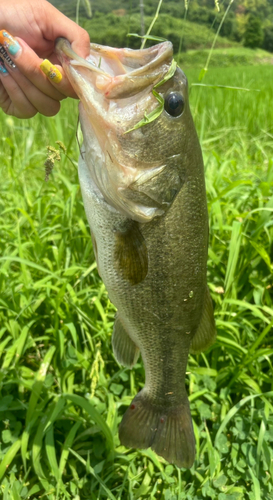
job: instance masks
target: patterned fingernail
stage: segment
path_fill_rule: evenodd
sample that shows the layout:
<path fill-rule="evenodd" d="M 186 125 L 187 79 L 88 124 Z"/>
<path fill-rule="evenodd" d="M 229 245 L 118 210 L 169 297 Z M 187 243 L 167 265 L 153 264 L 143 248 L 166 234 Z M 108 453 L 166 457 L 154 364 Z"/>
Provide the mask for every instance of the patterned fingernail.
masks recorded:
<path fill-rule="evenodd" d="M 16 68 L 16 66 L 13 62 L 11 58 L 9 56 L 5 49 L 1 44 L 0 46 L 0 55 L 1 59 L 5 61 L 11 68 Z"/>
<path fill-rule="evenodd" d="M 18 56 L 22 50 L 18 42 L 5 30 L 1 30 L 0 33 L 0 44 L 8 51 L 10 55 L 14 56 Z"/>
<path fill-rule="evenodd" d="M 42 63 L 41 62 L 40 68 L 45 75 L 51 80 L 56 83 L 60 83 L 62 79 L 62 75 L 58 69 L 48 60 L 45 59 Z"/>
<path fill-rule="evenodd" d="M 9 74 L 8 73 L 7 69 L 6 69 L 4 64 L 4 60 L 0 57 L 0 74 L 5 75 Z"/>

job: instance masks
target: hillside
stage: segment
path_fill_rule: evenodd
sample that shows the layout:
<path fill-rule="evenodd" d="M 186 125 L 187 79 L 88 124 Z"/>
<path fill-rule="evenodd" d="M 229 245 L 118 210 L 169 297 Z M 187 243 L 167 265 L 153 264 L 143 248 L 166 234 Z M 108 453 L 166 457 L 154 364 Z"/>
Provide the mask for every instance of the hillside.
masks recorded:
<path fill-rule="evenodd" d="M 215 33 L 218 29 L 221 21 L 226 10 L 225 21 L 221 29 L 220 34 L 233 42 L 237 42 L 249 48 L 262 48 L 273 53 L 273 0 L 238 0 L 230 4 L 230 0 L 223 0 L 223 3 L 216 0 L 191 0 L 188 4 L 188 10 L 185 12 L 185 2 L 182 0 L 178 2 L 171 0 L 164 0 L 161 5 L 160 16 L 164 15 L 168 16 L 175 21 L 180 19 L 187 18 L 187 21 L 197 23 L 200 27 L 200 31 L 204 26 Z M 98 16 L 111 14 L 117 17 L 122 17 L 128 20 L 133 17 L 140 17 L 140 0 L 134 0 L 127 1 L 123 0 L 81 0 L 79 6 L 79 13 L 81 18 L 86 19 Z M 50 0 L 53 4 L 66 15 L 71 18 L 75 18 L 77 7 L 77 0 Z M 145 21 L 147 25 L 149 17 L 153 16 L 158 5 L 158 0 L 143 0 Z M 140 23 L 138 33 L 140 33 Z M 203 45 L 203 39 L 200 44 Z"/>
<path fill-rule="evenodd" d="M 203 68 L 206 61 L 215 36 L 215 30 L 211 27 L 184 19 L 180 16 L 175 18 L 168 13 L 160 13 L 152 31 L 152 35 L 170 40 L 173 44 L 175 54 L 179 63 L 185 67 L 192 67 Z M 125 9 L 113 10 L 113 12 L 103 12 L 110 5 L 116 7 L 126 3 L 119 0 L 102 0 L 99 10 L 95 10 L 96 1 L 92 2 L 93 9 L 91 18 L 87 17 L 82 1 L 80 9 L 79 24 L 85 28 L 89 33 L 92 41 L 100 44 L 121 47 L 128 46 L 132 48 L 140 48 L 141 38 L 128 36 L 129 32 L 139 34 L 141 30 L 140 16 L 139 12 L 129 14 Z M 226 37 L 218 36 L 209 65 L 221 67 L 243 65 L 272 64 L 273 60 L 273 55 L 260 48 L 252 49 L 245 47 L 240 43 Z M 55 4 L 66 14 L 70 13 L 70 17 L 75 19 L 75 0 L 63 4 L 62 0 L 54 0 Z M 147 30 L 153 18 L 145 15 L 145 29 Z M 147 46 L 152 45 L 153 41 L 147 41 Z M 167 1 L 166 5 L 170 7 L 173 3 Z M 133 2 L 132 11 L 137 9 L 133 8 L 135 2 Z"/>
<path fill-rule="evenodd" d="M 136 37 L 128 36 L 128 33 L 141 34 L 141 22 L 139 9 L 134 7 L 135 1 L 132 2 L 132 7 L 131 12 L 123 8 L 113 9 L 109 13 L 109 6 L 114 7 L 120 6 L 126 3 L 119 0 L 102 0 L 101 5 L 97 1 L 92 2 L 92 17 L 88 19 L 83 0 L 81 3 L 79 11 L 79 24 L 89 32 L 91 40 L 97 43 L 119 47 L 128 46 L 132 48 L 139 48 L 141 43 L 140 39 Z M 181 9 L 180 16 L 174 17 L 162 9 L 160 15 L 155 24 L 151 34 L 155 36 L 170 40 L 173 44 L 175 53 L 188 50 L 210 48 L 215 36 L 215 31 L 204 24 L 203 25 L 183 19 Z M 63 0 L 52 0 L 52 3 L 62 11 L 66 15 L 75 20 L 76 14 L 76 0 L 71 0 L 64 3 Z M 225 37 L 219 36 L 217 40 L 216 47 L 220 48 L 237 47 L 238 43 Z M 147 30 L 153 18 L 151 15 L 145 15 L 145 31 Z M 153 8 L 148 9 L 145 1 L 145 12 L 148 11 L 154 14 L 157 3 L 151 0 L 149 2 L 155 4 Z M 154 43 L 147 41 L 146 47 Z M 180 1 L 179 6 L 184 5 Z"/>
<path fill-rule="evenodd" d="M 139 38 L 133 37 L 128 37 L 128 33 L 140 33 L 140 16 L 136 14 L 129 17 L 128 15 L 118 16 L 111 13 L 104 15 L 97 12 L 92 19 L 80 18 L 80 23 L 89 33 L 92 41 L 102 44 L 120 47 L 129 46 L 132 48 L 139 48 L 141 42 Z M 181 43 L 181 50 L 184 51 L 191 49 L 201 49 L 210 48 L 215 36 L 214 32 L 205 26 L 180 19 L 176 19 L 166 14 L 161 14 L 152 31 L 152 35 L 170 40 L 173 44 L 175 53 L 179 52 L 180 41 Z M 237 43 L 219 36 L 216 45 L 218 47 L 237 47 Z M 145 29 L 147 29 L 153 17 L 145 17 Z M 147 46 L 154 43 L 147 41 Z"/>

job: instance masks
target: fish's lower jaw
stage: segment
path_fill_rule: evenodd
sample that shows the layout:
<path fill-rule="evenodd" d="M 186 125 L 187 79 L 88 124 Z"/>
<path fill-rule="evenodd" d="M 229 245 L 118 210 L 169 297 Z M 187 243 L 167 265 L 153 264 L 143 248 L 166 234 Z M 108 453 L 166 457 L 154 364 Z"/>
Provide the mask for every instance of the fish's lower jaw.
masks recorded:
<path fill-rule="evenodd" d="M 159 455 L 169 462 L 174 464 L 181 468 L 191 468 L 195 458 L 195 441 L 188 400 L 186 396 L 182 403 L 175 407 L 160 407 L 155 404 L 143 389 L 134 399 L 124 416 L 119 429 L 119 436 L 122 445 L 133 448 L 141 448 L 145 449 L 150 447 Z"/>

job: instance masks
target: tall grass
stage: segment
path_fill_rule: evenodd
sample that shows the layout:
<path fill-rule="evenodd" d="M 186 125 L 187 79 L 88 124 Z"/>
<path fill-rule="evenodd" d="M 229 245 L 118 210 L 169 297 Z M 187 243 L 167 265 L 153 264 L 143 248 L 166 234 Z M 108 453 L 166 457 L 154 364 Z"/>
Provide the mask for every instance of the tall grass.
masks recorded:
<path fill-rule="evenodd" d="M 30 121 L 19 121 L 1 115 L 0 277 L 0 415 L 0 495 L 5 500 L 46 498 L 50 500 L 115 499 L 180 499 L 255 500 L 272 498 L 273 450 L 272 386 L 273 322 L 272 287 L 273 227 L 272 77 L 270 67 L 210 70 L 205 83 L 258 89 L 250 92 L 190 85 L 199 81 L 197 71 L 189 71 L 191 103 L 203 149 L 210 220 L 210 241 L 208 271 L 209 285 L 214 302 L 218 336 L 214 345 L 206 352 L 188 359 L 188 387 L 197 445 L 196 462 L 190 471 L 180 470 L 158 457 L 150 450 L 130 450 L 120 446 L 117 433 L 118 424 L 131 398 L 143 386 L 144 372 L 141 361 L 131 370 L 118 366 L 113 357 L 110 342 L 114 313 L 105 288 L 98 276 L 77 178 L 78 145 L 75 138 L 76 130 L 76 102 L 63 102 L 61 114 L 52 119 L 37 117 Z M 68 151 L 56 165 L 48 183 L 43 180 L 47 145 L 56 146 L 56 141 L 63 141 Z"/>

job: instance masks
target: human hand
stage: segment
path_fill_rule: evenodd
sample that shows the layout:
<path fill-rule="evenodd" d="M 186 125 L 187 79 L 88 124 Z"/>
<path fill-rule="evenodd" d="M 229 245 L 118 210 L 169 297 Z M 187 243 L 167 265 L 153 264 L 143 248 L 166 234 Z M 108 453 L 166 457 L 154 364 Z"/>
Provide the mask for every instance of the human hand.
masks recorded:
<path fill-rule="evenodd" d="M 30 118 L 38 112 L 47 116 L 52 116 L 59 112 L 60 106 L 59 101 L 68 96 L 77 97 L 64 73 L 54 52 L 54 42 L 60 36 L 67 38 L 70 42 L 74 51 L 83 57 L 89 55 L 90 43 L 88 33 L 61 13 L 45 0 L 11 0 L 7 1 L 0 0 L 0 43 L 5 46 L 12 61 L 16 64 L 16 69 L 5 63 L 5 68 L 0 64 L 0 107 L 6 114 L 22 118 Z M 39 67 L 45 58 L 55 65 L 62 75 L 62 79 L 58 83 L 52 79 L 48 79 Z M 4 34 L 7 32 L 13 35 L 11 40 Z"/>

